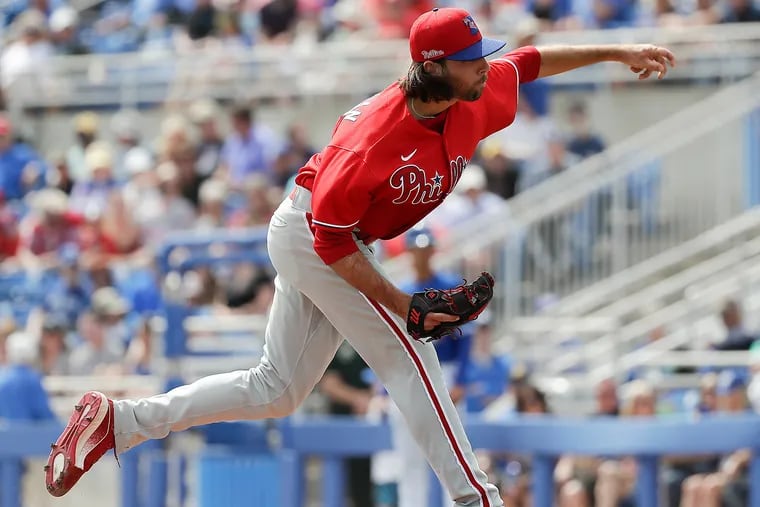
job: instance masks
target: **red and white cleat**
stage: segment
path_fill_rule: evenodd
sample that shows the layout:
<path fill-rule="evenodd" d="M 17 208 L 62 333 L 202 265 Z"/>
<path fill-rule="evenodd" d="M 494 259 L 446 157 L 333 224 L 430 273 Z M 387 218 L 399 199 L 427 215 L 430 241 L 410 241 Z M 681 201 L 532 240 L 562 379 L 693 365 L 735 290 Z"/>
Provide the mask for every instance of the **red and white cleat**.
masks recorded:
<path fill-rule="evenodd" d="M 102 393 L 91 391 L 84 395 L 78 403 L 64 431 L 52 446 L 45 470 L 47 492 L 56 497 L 63 496 L 75 485 L 82 475 L 86 472 L 109 450 L 115 448 L 113 402 Z"/>

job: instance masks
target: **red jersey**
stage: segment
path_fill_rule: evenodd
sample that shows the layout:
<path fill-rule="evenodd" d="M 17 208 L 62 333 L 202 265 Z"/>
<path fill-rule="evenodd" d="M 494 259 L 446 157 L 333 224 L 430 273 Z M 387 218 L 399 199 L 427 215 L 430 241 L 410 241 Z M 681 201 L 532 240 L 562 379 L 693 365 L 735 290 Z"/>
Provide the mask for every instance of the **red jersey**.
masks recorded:
<path fill-rule="evenodd" d="M 408 111 L 402 89 L 394 83 L 383 91 L 353 108 L 339 119 L 330 142 L 322 151 L 311 158 L 296 177 L 296 183 L 312 191 L 312 223 L 315 233 L 314 250 L 326 264 L 330 264 L 358 250 L 351 234 L 368 243 L 378 239 L 390 239 L 406 231 L 435 209 L 453 189 L 481 140 L 511 124 L 514 120 L 517 108 L 519 84 L 537 79 L 540 66 L 540 53 L 533 47 L 523 47 L 491 62 L 487 84 L 480 99 L 472 102 L 458 101 L 448 109 L 442 134 L 427 128 Z"/>

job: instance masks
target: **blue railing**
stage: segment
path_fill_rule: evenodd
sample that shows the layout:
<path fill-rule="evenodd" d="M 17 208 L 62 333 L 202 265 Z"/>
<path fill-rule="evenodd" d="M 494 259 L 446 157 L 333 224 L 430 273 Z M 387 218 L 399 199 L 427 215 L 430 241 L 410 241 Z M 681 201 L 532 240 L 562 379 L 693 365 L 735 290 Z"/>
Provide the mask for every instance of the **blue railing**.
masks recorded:
<path fill-rule="evenodd" d="M 633 419 L 590 419 L 524 418 L 506 423 L 468 422 L 467 431 L 475 448 L 531 454 L 533 460 L 532 484 L 535 507 L 551 507 L 554 496 L 553 470 L 557 457 L 569 453 L 576 454 L 635 457 L 639 466 L 636 494 L 638 507 L 656 507 L 658 494 L 658 465 L 660 456 L 712 453 L 725 453 L 744 448 L 754 450 L 749 472 L 750 496 L 748 506 L 760 507 L 760 417 L 754 415 L 718 416 L 689 421 L 679 418 Z M 281 447 L 275 451 L 279 465 L 280 497 L 282 507 L 301 507 L 305 498 L 304 457 L 317 455 L 323 459 L 322 506 L 343 507 L 343 458 L 350 456 L 367 455 L 390 447 L 389 427 L 349 418 L 324 417 L 280 421 Z M 23 458 L 48 455 L 48 442 L 54 441 L 61 428 L 57 426 L 26 425 L 0 425 L 0 507 L 18 507 L 22 506 L 19 487 Z M 166 490 L 165 456 L 154 446 L 141 447 L 122 456 L 122 507 L 162 506 Z M 147 456 L 152 473 L 137 476 L 137 460 Z M 260 423 L 244 423 L 252 433 L 263 433 L 268 430 Z"/>

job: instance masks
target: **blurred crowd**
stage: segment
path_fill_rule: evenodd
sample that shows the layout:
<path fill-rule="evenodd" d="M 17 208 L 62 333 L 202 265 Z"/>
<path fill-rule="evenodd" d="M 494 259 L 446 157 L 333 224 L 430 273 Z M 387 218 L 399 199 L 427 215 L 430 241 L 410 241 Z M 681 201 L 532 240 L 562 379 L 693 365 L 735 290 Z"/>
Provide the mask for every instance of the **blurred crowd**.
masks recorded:
<path fill-rule="evenodd" d="M 760 21 L 760 10 L 752 0 L 437 0 L 111 0 L 83 4 L 61 0 L 11 0 L 3 4 L 1 23 L 7 44 L 2 60 L 2 68 L 17 63 L 28 53 L 55 54 L 111 53 L 143 50 L 180 51 L 201 47 L 212 47 L 234 50 L 260 44 L 311 44 L 318 41 L 357 38 L 402 38 L 407 36 L 412 23 L 417 16 L 435 6 L 457 5 L 469 9 L 475 16 L 482 28 L 492 32 L 509 33 L 523 19 L 536 19 L 543 30 L 588 29 L 662 25 L 699 25 L 724 22 Z"/>

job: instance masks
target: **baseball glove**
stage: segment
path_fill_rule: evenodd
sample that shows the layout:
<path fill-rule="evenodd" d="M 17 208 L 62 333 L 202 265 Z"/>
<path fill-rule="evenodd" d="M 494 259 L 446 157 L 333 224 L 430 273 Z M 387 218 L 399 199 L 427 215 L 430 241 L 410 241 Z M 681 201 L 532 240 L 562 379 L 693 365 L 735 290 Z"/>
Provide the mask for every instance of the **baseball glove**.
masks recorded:
<path fill-rule="evenodd" d="M 482 272 L 480 276 L 470 284 L 465 283 L 455 288 L 446 290 L 430 289 L 412 294 L 412 299 L 407 319 L 407 330 L 412 337 L 418 340 L 429 338 L 424 341 L 431 341 L 456 332 L 462 324 L 476 319 L 485 308 L 493 296 L 494 279 L 490 273 Z M 441 324 L 429 330 L 424 329 L 425 316 L 430 313 L 443 313 L 458 316 L 458 320 Z"/>

